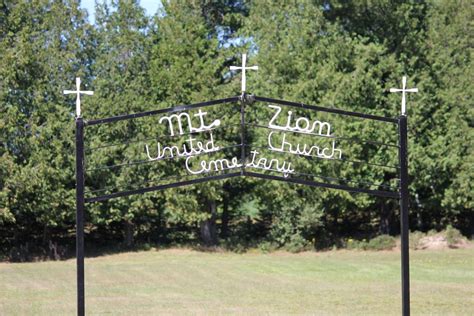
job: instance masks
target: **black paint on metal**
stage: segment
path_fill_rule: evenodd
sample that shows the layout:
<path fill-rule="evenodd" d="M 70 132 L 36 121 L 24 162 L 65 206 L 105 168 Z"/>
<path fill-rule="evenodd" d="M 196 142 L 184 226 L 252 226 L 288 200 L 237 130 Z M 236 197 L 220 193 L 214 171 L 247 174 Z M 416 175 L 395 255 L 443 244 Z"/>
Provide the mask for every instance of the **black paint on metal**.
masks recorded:
<path fill-rule="evenodd" d="M 369 166 L 385 168 L 397 170 L 397 174 L 398 172 L 399 166 L 397 165 L 386 165 L 359 160 L 351 160 L 340 158 L 342 159 L 332 158 L 322 158 L 318 156 L 314 155 L 310 155 L 296 154 L 296 153 L 292 155 L 300 156 L 299 157 L 311 160 L 323 160 L 321 159 L 327 160 L 332 162 L 343 163 L 350 163 L 356 165 L 365 165 Z M 268 146 L 258 146 L 246 145 L 246 147 L 249 147 L 253 149 L 259 149 L 270 150 L 272 149 Z M 289 152 L 279 152 L 277 151 L 276 153 L 284 154 Z M 393 179 L 398 181 L 400 179 L 396 178 L 398 179 Z"/>
<path fill-rule="evenodd" d="M 339 136 L 329 135 L 331 136 L 316 134 L 318 133 L 305 133 L 298 131 L 294 131 L 284 130 L 278 129 L 263 125 L 257 124 L 252 124 L 248 123 L 247 126 L 266 129 L 278 132 L 285 132 L 298 134 L 324 138 L 339 140 L 351 142 L 364 143 L 370 144 L 378 146 L 381 146 L 397 148 L 400 146 L 398 144 L 379 142 L 380 141 L 366 140 L 362 139 Z"/>
<path fill-rule="evenodd" d="M 81 316 L 85 315 L 85 290 L 84 267 L 84 207 L 85 203 L 84 196 L 84 125 L 84 120 L 80 117 L 76 119 L 76 255 L 77 277 L 77 314 Z"/>
<path fill-rule="evenodd" d="M 353 187 L 345 185 L 319 182 L 296 178 L 278 176 L 246 171 L 244 170 L 238 173 L 232 173 L 206 177 L 192 180 L 183 181 L 137 189 L 118 192 L 84 199 L 86 203 L 100 202 L 115 198 L 132 195 L 167 189 L 169 188 L 185 186 L 209 181 L 216 180 L 220 180 L 243 175 L 246 176 L 270 180 L 274 180 L 317 187 L 322 187 L 326 188 L 344 190 L 353 193 L 364 193 L 376 196 L 391 198 L 399 198 L 400 196 L 398 192 L 378 190 L 374 190 L 370 189 Z M 91 192 L 96 192 L 101 190 L 93 191 Z"/>
<path fill-rule="evenodd" d="M 153 141 L 165 139 L 176 138 L 184 137 L 197 134 L 202 132 L 197 132 L 193 131 L 188 133 L 178 134 L 172 136 L 168 135 L 157 138 L 158 137 L 146 138 L 136 139 L 122 142 L 118 143 L 104 143 L 101 145 L 94 147 L 85 147 L 85 152 L 92 152 L 90 151 L 118 146 L 138 144 L 139 143 L 144 143 L 149 141 Z M 242 124 L 227 124 L 223 126 L 218 127 L 209 129 L 203 132 L 210 132 L 226 129 L 224 128 L 239 126 Z"/>
<path fill-rule="evenodd" d="M 235 102 L 239 101 L 240 97 L 238 96 L 233 97 L 211 101 L 199 103 L 188 105 L 182 105 L 164 109 L 150 111 L 124 115 L 106 118 L 90 120 L 86 122 L 86 125 L 94 125 L 114 122 L 124 120 L 133 119 L 160 114 L 174 112 L 190 110 L 191 109 L 205 107 L 219 104 Z"/>
<path fill-rule="evenodd" d="M 132 190 L 118 192 L 86 199 L 85 202 L 88 203 L 104 201 L 114 198 L 122 197 L 132 195 L 139 194 L 171 188 L 180 187 L 195 184 L 201 183 L 213 180 L 220 180 L 239 176 L 242 174 L 239 172 L 237 173 L 230 173 L 190 180 L 154 186 Z"/>
<path fill-rule="evenodd" d="M 77 269 L 77 295 L 78 315 L 85 315 L 84 244 L 84 209 L 85 203 L 99 202 L 114 198 L 196 184 L 214 180 L 221 180 L 241 176 L 247 176 L 256 178 L 280 181 L 309 186 L 343 190 L 353 193 L 363 193 L 388 198 L 395 198 L 400 200 L 401 214 L 401 257 L 402 291 L 402 315 L 410 316 L 409 250 L 409 241 L 408 237 L 409 229 L 409 204 L 408 184 L 407 117 L 402 115 L 397 119 L 343 110 L 310 105 L 244 94 L 240 96 L 206 102 L 132 114 L 92 120 L 86 122 L 81 118 L 76 118 L 76 179 L 77 183 L 76 190 L 76 247 Z M 400 185 L 399 192 L 367 189 L 338 184 L 312 181 L 296 178 L 246 171 L 244 166 L 240 172 L 227 173 L 195 179 L 118 192 L 89 198 L 84 197 L 84 126 L 102 124 L 172 112 L 184 111 L 192 109 L 237 101 L 241 101 L 241 133 L 242 161 L 245 161 L 245 149 L 246 145 L 245 132 L 246 125 L 245 120 L 245 106 L 257 101 L 267 102 L 311 110 L 398 124 L 399 132 L 399 145 L 393 145 L 399 149 L 399 166 L 394 168 L 400 169 Z"/>
<path fill-rule="evenodd" d="M 408 173 L 407 123 L 407 117 L 403 114 L 399 119 L 399 136 L 400 148 L 399 152 L 400 170 L 400 207 L 401 211 L 400 215 L 401 231 L 401 263 L 402 285 L 402 316 L 410 316 L 410 286 L 409 263 L 409 197 L 408 186 L 409 182 Z"/>
<path fill-rule="evenodd" d="M 349 116 L 357 117 L 374 120 L 392 123 L 398 123 L 398 119 L 367 114 L 356 112 L 349 111 L 333 108 L 329 108 L 318 106 L 307 105 L 302 103 L 292 102 L 275 99 L 255 96 L 254 98 L 256 102 L 257 101 L 267 102 L 279 104 L 289 106 L 306 109 L 324 112 L 344 115 Z"/>
<path fill-rule="evenodd" d="M 132 161 L 124 162 L 119 164 L 111 165 L 105 165 L 103 166 L 86 169 L 86 172 L 105 170 L 115 169 L 118 168 L 135 166 L 145 164 L 150 164 L 155 163 L 159 161 L 174 160 L 183 158 L 183 156 L 179 156 L 181 157 L 164 157 L 159 159 L 153 160 L 146 160 Z M 227 147 L 222 147 L 218 150 L 213 152 L 205 152 L 197 154 L 191 154 L 185 157 L 184 158 L 192 156 L 194 157 L 196 156 L 200 156 L 212 153 L 221 152 L 230 149 L 240 147 L 243 145 L 239 144 L 235 144 L 237 145 L 225 146 Z"/>
<path fill-rule="evenodd" d="M 397 192 L 384 191 L 367 189 L 363 188 L 357 188 L 349 186 L 337 184 L 332 184 L 328 183 L 311 181 L 297 178 L 278 176 L 268 174 L 264 174 L 253 172 L 249 172 L 247 171 L 243 174 L 246 176 L 270 180 L 274 180 L 292 183 L 305 185 L 315 187 L 321 187 L 333 189 L 337 189 L 346 191 L 354 193 L 365 193 L 377 196 L 389 198 L 399 198 L 399 193 Z"/>

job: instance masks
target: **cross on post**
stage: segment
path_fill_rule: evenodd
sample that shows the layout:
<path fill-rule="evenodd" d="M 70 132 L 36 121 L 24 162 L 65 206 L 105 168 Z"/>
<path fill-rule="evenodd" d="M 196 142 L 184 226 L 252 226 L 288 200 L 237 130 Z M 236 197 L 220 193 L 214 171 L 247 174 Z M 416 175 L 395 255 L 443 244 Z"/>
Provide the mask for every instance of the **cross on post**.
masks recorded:
<path fill-rule="evenodd" d="M 401 113 L 402 115 L 406 115 L 406 92 L 418 92 L 418 89 L 416 88 L 406 89 L 407 76 L 403 76 L 402 79 L 402 89 L 394 88 L 390 88 L 390 92 L 392 93 L 397 92 L 402 92 L 402 104 Z"/>
<path fill-rule="evenodd" d="M 258 70 L 258 66 L 254 66 L 246 67 L 246 54 L 242 54 L 242 65 L 241 67 L 235 66 L 230 66 L 230 70 L 242 70 L 242 93 L 245 93 L 246 89 L 246 69 L 254 70 Z"/>
<path fill-rule="evenodd" d="M 81 81 L 79 77 L 76 77 L 76 90 L 65 90 L 64 89 L 63 94 L 75 94 L 77 95 L 76 102 L 76 117 L 81 117 L 81 109 L 80 94 L 93 95 L 94 92 L 92 91 L 81 91 L 80 89 Z"/>

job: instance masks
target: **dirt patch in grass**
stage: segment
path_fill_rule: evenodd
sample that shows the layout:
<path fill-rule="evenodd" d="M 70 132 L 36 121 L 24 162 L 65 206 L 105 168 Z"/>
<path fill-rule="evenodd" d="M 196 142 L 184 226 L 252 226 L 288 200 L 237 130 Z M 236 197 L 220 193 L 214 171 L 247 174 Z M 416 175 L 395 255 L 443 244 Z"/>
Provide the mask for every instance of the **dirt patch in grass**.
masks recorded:
<path fill-rule="evenodd" d="M 424 250 L 427 249 L 438 250 L 451 248 L 462 249 L 470 248 L 473 246 L 467 239 L 461 238 L 458 239 L 453 242 L 448 241 L 447 237 L 441 234 L 437 234 L 435 235 L 427 236 L 420 238 L 420 239 L 416 248 Z"/>

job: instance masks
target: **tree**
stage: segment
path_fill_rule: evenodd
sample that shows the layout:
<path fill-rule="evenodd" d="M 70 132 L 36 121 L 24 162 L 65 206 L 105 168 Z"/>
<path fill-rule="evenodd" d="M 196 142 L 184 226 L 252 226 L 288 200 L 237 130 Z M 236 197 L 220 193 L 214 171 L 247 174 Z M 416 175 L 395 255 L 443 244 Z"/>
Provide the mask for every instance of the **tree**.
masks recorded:
<path fill-rule="evenodd" d="M 136 1 L 119 0 L 98 2 L 95 25 L 88 24 L 78 1 L 33 0 L 28 2 L 10 1 L 0 3 L 0 203 L 0 250 L 24 257 L 30 253 L 31 243 L 42 244 L 43 249 L 58 242 L 69 243 L 74 220 L 74 98 L 62 95 L 62 90 L 71 88 L 77 75 L 95 95 L 84 100 L 83 115 L 87 119 L 159 109 L 237 95 L 240 87 L 240 73 L 230 71 L 228 66 L 240 64 L 242 53 L 248 53 L 248 64 L 257 64 L 260 70 L 248 75 L 248 92 L 258 95 L 391 117 L 399 116 L 400 95 L 389 94 L 389 88 L 398 87 L 402 76 L 407 74 L 409 86 L 419 88 L 420 94 L 408 96 L 411 227 L 422 230 L 441 229 L 450 223 L 469 235 L 473 233 L 472 112 L 472 6 L 464 1 L 325 1 L 301 1 L 294 3 L 231 0 L 219 1 L 165 1 L 161 12 L 150 19 Z M 105 238 L 131 246 L 135 240 L 159 241 L 182 241 L 199 236 L 205 245 L 217 244 L 220 218 L 220 236 L 235 245 L 242 242 L 249 246 L 263 240 L 291 249 L 299 249 L 311 242 L 320 247 L 342 244 L 345 237 L 367 237 L 379 233 L 398 234 L 399 201 L 380 199 L 365 195 L 242 178 L 111 200 L 104 203 L 87 205 L 88 237 L 98 243 Z M 170 135 L 169 126 L 159 122 L 161 115 L 86 128 L 86 184 L 89 196 L 194 178 L 183 169 L 184 159 L 149 161 L 148 147 L 156 149 L 156 142 L 183 145 L 192 137 L 208 141 L 211 133 Z M 397 189 L 397 126 L 346 118 L 332 114 L 294 109 L 292 115 L 330 122 L 333 139 L 318 138 L 317 142 L 336 140 L 345 160 L 291 158 L 301 176 L 313 180 L 374 188 Z M 222 120 L 222 126 L 213 132 L 221 147 L 229 147 L 213 157 L 241 157 L 240 121 L 240 103 L 206 107 L 207 117 Z M 253 147 L 272 158 L 282 158 L 280 154 L 266 150 L 268 130 L 256 126 L 273 115 L 265 103 L 248 105 L 246 116 L 248 122 L 246 156 Z M 317 141 L 306 136 L 288 135 L 297 143 Z"/>
<path fill-rule="evenodd" d="M 86 113 L 87 117 L 107 117 L 127 113 L 140 112 L 150 109 L 150 98 L 152 94 L 148 73 L 151 44 L 149 35 L 150 29 L 150 21 L 138 1 L 112 1 L 109 6 L 107 2 L 96 4 L 95 58 L 92 67 L 94 82 L 93 87 L 96 92 L 95 97 L 89 101 L 90 106 Z M 135 162 L 143 147 L 143 126 L 138 122 L 132 120 L 108 125 L 101 129 L 90 129 L 89 148 L 101 147 L 88 152 L 90 158 L 89 165 L 92 170 L 86 183 L 95 189 L 111 188 L 100 193 L 129 189 L 139 185 L 144 176 L 144 172 L 141 166 L 123 164 Z M 155 220 L 160 205 L 154 205 L 159 195 L 139 197 L 135 196 L 109 201 L 101 205 L 91 205 L 91 221 L 101 229 L 108 231 L 117 223 L 121 224 L 125 244 L 128 248 L 133 245 L 135 236 L 141 223 Z"/>
<path fill-rule="evenodd" d="M 353 36 L 338 25 L 327 20 L 324 8 L 308 0 L 295 6 L 289 4 L 285 6 L 263 2 L 255 3 L 251 8 L 245 35 L 252 38 L 254 48 L 257 52 L 256 63 L 262 68 L 253 84 L 255 93 L 273 97 L 319 105 L 382 115 L 393 113 L 385 105 L 387 100 L 383 93 L 390 73 L 396 68 L 395 59 L 389 55 L 383 45 L 369 42 L 366 38 Z M 367 211 L 379 207 L 380 200 L 364 195 L 351 195 L 345 192 L 293 187 L 282 184 L 266 183 L 262 186 L 273 186 L 263 192 L 270 195 L 267 200 L 272 213 L 283 217 L 275 223 L 288 230 L 281 230 L 287 243 L 295 233 L 322 239 L 331 234 L 338 236 L 353 233 L 355 227 L 370 227 L 369 232 L 380 226 L 378 221 L 372 219 L 376 211 L 369 216 Z M 389 147 L 374 146 L 365 142 L 349 142 L 342 139 L 377 140 L 393 143 L 396 130 L 377 124 L 348 119 L 333 115 L 294 110 L 296 114 L 331 122 L 336 136 L 342 137 L 339 143 L 346 161 L 341 162 L 318 159 L 307 161 L 300 158 L 296 159 L 300 173 L 313 175 L 312 180 L 335 182 L 331 179 L 343 179 L 345 184 L 360 185 L 364 182 L 391 184 L 389 180 L 395 177 L 395 168 L 380 168 L 363 162 L 395 165 L 397 152 Z M 282 200 L 283 205 L 272 205 L 276 191 L 279 195 L 294 197 L 289 201 Z M 299 142 L 325 142 L 321 139 L 298 137 Z M 298 230 L 299 220 L 306 230 Z M 254 131 L 260 137 L 267 131 Z M 306 201 L 298 206 L 295 199 Z M 302 224 L 309 219 L 313 224 Z M 392 211 L 396 205 L 388 204 Z M 362 161 L 355 165 L 351 160 Z"/>
<path fill-rule="evenodd" d="M 415 206 L 419 228 L 423 229 L 445 227 L 450 223 L 463 230 L 467 235 L 472 235 L 474 202 L 472 185 L 473 179 L 472 167 L 473 113 L 473 87 L 471 71 L 472 65 L 472 28 L 470 24 L 474 14 L 472 6 L 462 1 L 441 1 L 431 5 L 427 19 L 428 30 L 422 48 L 426 55 L 426 67 L 419 69 L 422 97 L 412 107 L 413 114 L 412 125 L 412 165 L 411 172 L 414 176 L 412 190 L 417 200 L 411 205 Z"/>
<path fill-rule="evenodd" d="M 152 51 L 150 76 L 154 93 L 153 99 L 162 107 L 206 101 L 221 97 L 229 97 L 225 86 L 229 60 L 234 56 L 232 48 L 224 48 L 219 39 L 220 35 L 219 26 L 221 16 L 215 12 L 226 8 L 193 2 L 189 3 L 178 2 L 164 3 L 163 12 L 155 17 L 155 31 L 153 35 L 154 46 Z M 217 211 L 217 201 L 221 199 L 222 189 L 221 182 L 188 188 L 172 190 L 165 192 L 167 199 L 166 205 L 171 223 L 182 222 L 189 224 L 199 221 L 199 229 L 202 241 L 207 245 L 215 245 L 217 241 L 216 225 Z M 236 113 L 230 106 L 218 110 L 210 108 L 204 109 L 213 117 L 225 118 Z M 235 137 L 222 130 L 219 138 L 233 143 Z M 173 139 L 178 144 L 183 139 Z M 178 168 L 174 172 L 179 174 Z"/>
<path fill-rule="evenodd" d="M 2 17 L 0 35 L 0 52 L 2 56 L 0 63 L 0 106 L 2 114 L 0 126 L 2 143 L 1 160 L 6 163 L 3 170 L 1 188 L 1 200 L 3 219 L 7 224 L 2 226 L 2 240 L 10 240 L 18 246 L 39 239 L 48 244 L 52 237 L 53 230 L 63 233 L 72 227 L 74 217 L 73 196 L 74 183 L 72 158 L 73 154 L 72 138 L 73 102 L 62 95 L 62 89 L 70 86 L 75 76 L 88 74 L 89 56 L 88 45 L 90 28 L 85 22 L 85 14 L 78 7 L 77 1 L 56 2 L 43 0 L 30 2 L 14 1 L 0 3 L 0 9 Z"/>

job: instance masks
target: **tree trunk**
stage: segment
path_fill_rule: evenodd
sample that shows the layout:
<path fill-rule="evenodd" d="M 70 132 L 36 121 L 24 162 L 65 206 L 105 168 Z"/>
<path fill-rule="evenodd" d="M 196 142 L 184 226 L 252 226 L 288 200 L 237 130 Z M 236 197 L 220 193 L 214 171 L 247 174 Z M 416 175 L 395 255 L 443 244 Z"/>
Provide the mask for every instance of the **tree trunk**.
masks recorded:
<path fill-rule="evenodd" d="M 42 241 L 43 245 L 49 245 L 49 243 L 51 240 L 51 232 L 48 226 L 46 224 L 43 228 L 43 232 Z"/>
<path fill-rule="evenodd" d="M 221 238 L 223 238 L 224 239 L 228 237 L 228 232 L 229 214 L 229 210 L 228 199 L 224 199 L 223 204 L 223 211 L 221 219 L 222 220 L 221 233 Z"/>
<path fill-rule="evenodd" d="M 160 238 L 165 236 L 164 232 L 162 232 L 162 229 L 164 229 L 165 225 L 162 225 L 163 219 L 163 210 L 161 209 L 160 208 L 158 212 L 157 227 L 155 227 L 153 237 L 154 235 L 154 242 L 156 242 L 160 241 Z"/>
<path fill-rule="evenodd" d="M 124 242 L 126 247 L 132 247 L 134 243 L 134 225 L 131 221 L 127 220 L 125 220 L 124 223 L 124 234 L 125 232 L 124 238 Z"/>
<path fill-rule="evenodd" d="M 389 234 L 390 232 L 390 216 L 391 214 L 389 205 L 383 201 L 381 201 L 380 214 L 379 230 L 380 234 Z"/>
<path fill-rule="evenodd" d="M 216 209 L 216 204 L 215 200 L 211 200 L 213 201 L 209 201 L 209 207 L 211 215 L 208 219 L 201 221 L 200 226 L 200 231 L 201 239 L 204 245 L 209 247 L 210 246 L 217 246 L 216 221 L 217 214 Z"/>

